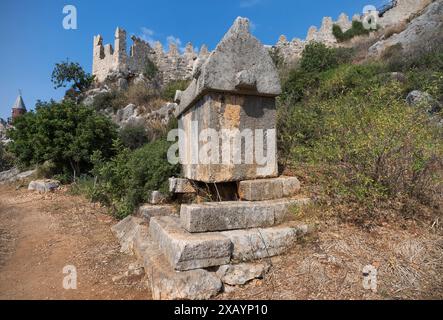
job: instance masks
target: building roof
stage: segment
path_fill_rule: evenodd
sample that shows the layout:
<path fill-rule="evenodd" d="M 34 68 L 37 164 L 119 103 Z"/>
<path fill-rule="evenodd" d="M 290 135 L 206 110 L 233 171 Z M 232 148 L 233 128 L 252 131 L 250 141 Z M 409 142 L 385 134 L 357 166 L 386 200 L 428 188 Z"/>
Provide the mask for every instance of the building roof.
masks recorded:
<path fill-rule="evenodd" d="M 26 110 L 26 108 L 23 100 L 21 95 L 19 95 L 16 100 L 12 108 L 15 109 L 21 109 Z"/>

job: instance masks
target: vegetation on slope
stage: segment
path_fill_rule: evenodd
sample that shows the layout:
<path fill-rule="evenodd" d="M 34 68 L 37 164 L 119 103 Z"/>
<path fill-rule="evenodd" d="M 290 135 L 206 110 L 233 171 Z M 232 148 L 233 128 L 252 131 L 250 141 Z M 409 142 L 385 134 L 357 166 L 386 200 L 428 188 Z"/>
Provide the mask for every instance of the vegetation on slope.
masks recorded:
<path fill-rule="evenodd" d="M 338 63 L 330 57 L 335 55 L 334 49 L 329 49 L 320 44 L 313 44 L 306 47 L 299 67 L 292 71 L 283 86 L 284 92 L 279 102 L 278 123 L 280 158 L 283 164 L 309 181 L 323 204 L 328 204 L 327 208 L 350 219 L 367 223 L 387 212 L 386 208 L 395 207 L 396 211 L 412 216 L 423 206 L 439 213 L 442 203 L 442 190 L 443 148 L 442 129 L 437 120 L 419 107 L 414 108 L 406 104 L 405 97 L 412 88 L 427 91 L 442 99 L 443 69 L 437 65 L 442 53 L 439 49 L 425 55 L 419 54 L 414 60 L 396 61 L 396 71 L 405 71 L 408 80 L 403 83 L 391 77 L 393 65 L 380 62 L 357 65 Z"/>

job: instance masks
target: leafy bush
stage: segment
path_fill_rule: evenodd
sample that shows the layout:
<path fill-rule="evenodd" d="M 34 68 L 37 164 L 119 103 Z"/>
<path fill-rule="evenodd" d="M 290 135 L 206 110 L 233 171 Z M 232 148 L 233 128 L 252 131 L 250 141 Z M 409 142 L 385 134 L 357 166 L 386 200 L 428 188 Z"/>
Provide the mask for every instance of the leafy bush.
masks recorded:
<path fill-rule="evenodd" d="M 54 88 L 66 87 L 66 86 L 70 85 L 70 88 L 67 92 L 67 97 L 76 98 L 79 93 L 83 92 L 91 86 L 94 80 L 94 76 L 90 74 L 85 72 L 79 63 L 64 61 L 66 62 L 56 63 L 55 67 L 52 73 L 51 80 L 54 85 Z"/>
<path fill-rule="evenodd" d="M 115 103 L 117 97 L 117 93 L 114 91 L 111 92 L 101 93 L 95 96 L 94 99 L 93 105 L 95 109 L 95 110 L 100 111 L 104 110 L 110 107 L 113 108 L 114 111 L 118 109 L 118 108 Z"/>
<path fill-rule="evenodd" d="M 365 29 L 362 22 L 358 21 L 353 21 L 352 23 L 352 27 L 345 32 L 343 32 L 340 26 L 336 24 L 333 25 L 333 29 L 332 30 L 334 35 L 338 42 L 343 42 L 351 39 L 357 36 L 364 35 L 368 35 L 371 31 L 372 30 Z"/>
<path fill-rule="evenodd" d="M 305 98 L 300 102 L 282 99 L 278 111 L 278 129 L 280 158 L 282 163 L 292 168 L 308 167 L 316 182 L 321 185 L 330 201 L 337 204 L 345 204 L 348 208 L 353 205 L 353 218 L 360 217 L 366 221 L 371 220 L 379 207 L 396 198 L 407 209 L 407 199 L 415 199 L 421 203 L 437 207 L 441 205 L 443 160 L 442 128 L 437 126 L 427 114 L 418 109 L 409 107 L 405 102 L 405 84 L 383 78 L 387 68 L 381 64 L 368 64 L 366 65 L 345 65 L 319 73 L 314 84 L 303 89 L 301 83 L 296 89 Z M 292 89 L 288 83 L 284 88 L 285 92 Z"/>
<path fill-rule="evenodd" d="M 139 125 L 129 124 L 122 128 L 119 133 L 120 140 L 122 141 L 124 147 L 128 148 L 132 150 L 136 149 L 140 147 L 149 142 L 148 136 L 145 128 L 143 125 Z"/>
<path fill-rule="evenodd" d="M 12 168 L 14 163 L 14 158 L 12 154 L 7 151 L 4 145 L 0 142 L 0 172 L 8 170 Z"/>
<path fill-rule="evenodd" d="M 168 178 L 179 173 L 179 166 L 170 164 L 167 159 L 167 152 L 171 144 L 164 140 L 158 140 L 142 147 L 134 151 L 124 148 L 118 144 L 114 147 L 121 151 L 113 158 L 109 161 L 103 160 L 99 151 L 94 156 L 94 168 L 92 172 L 97 178 L 97 183 L 94 195 L 95 198 L 110 206 L 114 215 L 121 218 L 133 213 L 136 206 L 149 200 L 149 196 L 152 191 L 158 190 L 168 194 Z"/>
<path fill-rule="evenodd" d="M 117 136 L 116 126 L 106 117 L 98 114 L 93 109 L 67 101 L 59 103 L 52 101 L 48 103 L 41 102 L 37 103 L 35 112 L 29 112 L 14 121 L 14 127 L 8 131 L 8 136 L 13 140 L 10 144 L 10 149 L 21 165 L 26 166 L 40 164 L 50 160 L 55 166 L 54 173 L 72 176 L 78 176 L 82 173 L 88 172 L 91 168 L 91 162 L 90 158 L 94 151 L 100 150 L 105 158 L 112 155 L 112 142 Z"/>
<path fill-rule="evenodd" d="M 310 95 L 314 91 L 319 83 L 321 73 L 335 68 L 341 64 L 349 62 L 353 58 L 353 53 L 352 49 L 340 48 L 329 48 L 323 44 L 314 42 L 307 45 L 302 54 L 299 68 L 295 68 L 290 71 L 283 85 L 282 99 L 293 103 L 301 101 L 305 95 Z"/>
<path fill-rule="evenodd" d="M 190 81 L 186 80 L 175 80 L 177 81 L 172 81 L 168 83 L 162 91 L 161 96 L 164 99 L 168 101 L 173 101 L 174 98 L 177 90 L 181 90 L 181 91 L 185 90 L 188 86 Z"/>
<path fill-rule="evenodd" d="M 149 79 L 154 79 L 158 73 L 158 69 L 156 65 L 149 59 L 148 59 L 144 67 L 143 74 L 144 75 Z"/>
<path fill-rule="evenodd" d="M 300 65 L 301 69 L 306 72 L 320 72 L 328 70 L 338 66 L 339 63 L 337 57 L 333 48 L 328 48 L 325 44 L 317 42 L 312 42 L 306 46 L 302 54 Z"/>

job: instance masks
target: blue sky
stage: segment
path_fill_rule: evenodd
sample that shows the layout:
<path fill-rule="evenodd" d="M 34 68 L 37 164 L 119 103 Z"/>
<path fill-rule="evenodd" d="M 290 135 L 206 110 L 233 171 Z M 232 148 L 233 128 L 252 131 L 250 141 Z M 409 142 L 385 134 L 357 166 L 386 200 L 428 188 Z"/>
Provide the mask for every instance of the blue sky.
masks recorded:
<path fill-rule="evenodd" d="M 53 98 L 57 100 L 63 96 L 64 89 L 54 90 L 50 78 L 54 64 L 67 58 L 80 63 L 86 71 L 91 72 L 93 35 L 99 34 L 103 35 L 105 43 L 113 43 L 113 35 L 116 27 L 120 26 L 127 30 L 128 36 L 132 34 L 144 37 L 149 40 L 158 40 L 166 45 L 170 41 L 176 41 L 183 46 L 190 41 L 196 48 L 205 43 L 212 50 L 238 15 L 251 18 L 254 33 L 264 44 L 275 44 L 280 34 L 285 34 L 290 40 L 294 37 L 304 38 L 310 25 L 320 25 L 323 16 L 332 16 L 335 20 L 342 11 L 351 16 L 362 11 L 363 7 L 368 4 L 379 5 L 384 0 L 308 0 L 304 1 L 286 0 L 178 0 L 174 1 L 128 0 L 83 0 L 73 1 L 51 0 L 42 1 L 28 0 L 1 0 L 0 5 L 0 38 L 2 42 L 0 53 L 0 117 L 6 119 L 15 100 L 19 89 L 23 91 L 23 97 L 28 109 L 33 108 L 37 99 L 46 100 Z M 64 15 L 62 11 L 65 5 L 73 5 L 77 8 L 78 30 L 65 30 L 62 25 Z"/>

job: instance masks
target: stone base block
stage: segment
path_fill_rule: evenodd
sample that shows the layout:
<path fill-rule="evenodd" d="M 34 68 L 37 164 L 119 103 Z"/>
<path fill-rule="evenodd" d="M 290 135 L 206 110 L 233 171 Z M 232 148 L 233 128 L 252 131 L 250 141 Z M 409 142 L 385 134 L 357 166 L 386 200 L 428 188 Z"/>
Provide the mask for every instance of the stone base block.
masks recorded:
<path fill-rule="evenodd" d="M 310 199 L 284 199 L 278 200 L 254 202 L 240 201 L 214 202 L 198 204 L 182 205 L 180 213 L 181 224 L 183 228 L 192 233 L 199 232 L 204 232 L 221 231 L 265 227 L 270 227 L 290 219 L 290 207 L 301 205 L 307 203 Z"/>
<path fill-rule="evenodd" d="M 232 250 L 232 245 L 229 239 L 219 233 L 192 234 L 188 232 L 181 227 L 179 218 L 166 217 L 155 217 L 150 220 L 150 236 L 164 254 L 172 266 L 176 270 L 183 271 L 221 265 L 229 263 Z"/>
<path fill-rule="evenodd" d="M 196 190 L 188 179 L 178 178 L 169 178 L 169 190 L 171 193 L 182 194 L 192 193 L 196 193 Z"/>
<path fill-rule="evenodd" d="M 297 194 L 300 190 L 300 184 L 299 180 L 295 177 L 277 177 L 279 178 L 263 179 L 241 181 L 239 184 L 239 192 L 240 198 L 249 201 L 259 201 L 268 200 L 279 199 L 287 197 L 292 197 Z"/>
<path fill-rule="evenodd" d="M 172 205 L 151 205 L 148 204 L 141 206 L 138 211 L 138 214 L 149 222 L 151 218 L 161 216 L 168 216 L 173 215 L 177 213 L 177 209 Z"/>
<path fill-rule="evenodd" d="M 137 230 L 134 240 L 134 252 L 138 258 L 143 264 L 146 276 L 146 283 L 151 290 L 152 298 L 156 300 L 179 300 L 183 299 L 190 300 L 204 300 L 209 299 L 221 291 L 222 287 L 221 281 L 214 272 L 209 272 L 202 269 L 180 272 L 175 271 L 154 242 L 149 237 L 148 227 L 144 226 Z"/>
<path fill-rule="evenodd" d="M 286 225 L 264 229 L 255 229 L 228 231 L 222 232 L 223 235 L 230 239 L 233 245 L 232 261 L 239 262 L 256 260 L 275 256 L 284 253 L 294 246 L 297 239 L 308 232 L 308 227 L 290 224 Z"/>
<path fill-rule="evenodd" d="M 128 254 L 132 253 L 133 245 L 136 234 L 138 230 L 143 223 L 143 219 L 136 217 L 132 216 L 128 216 L 112 227 L 111 226 L 111 230 L 115 235 L 119 241 L 121 247 L 121 251 Z"/>

